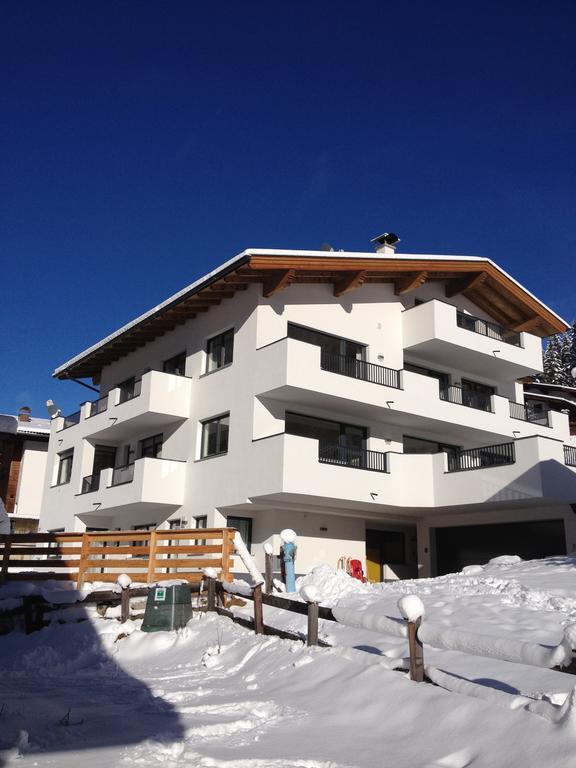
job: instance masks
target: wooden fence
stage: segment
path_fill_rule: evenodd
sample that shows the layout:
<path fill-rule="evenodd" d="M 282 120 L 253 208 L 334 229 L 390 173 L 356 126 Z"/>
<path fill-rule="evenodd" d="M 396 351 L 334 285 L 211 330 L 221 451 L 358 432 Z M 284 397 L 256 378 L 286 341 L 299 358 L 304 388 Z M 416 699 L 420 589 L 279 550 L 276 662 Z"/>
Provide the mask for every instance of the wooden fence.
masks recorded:
<path fill-rule="evenodd" d="M 153 583 L 160 580 L 174 578 L 197 582 L 203 579 L 202 569 L 209 566 L 218 569 L 221 580 L 230 581 L 233 564 L 234 539 L 235 530 L 231 528 L 205 529 L 192 529 L 79 533 L 49 533 L 0 535 L 0 583 L 13 580 L 29 581 L 55 579 L 75 581 L 79 588 L 85 582 L 115 582 L 121 573 L 127 573 L 134 582 Z"/>

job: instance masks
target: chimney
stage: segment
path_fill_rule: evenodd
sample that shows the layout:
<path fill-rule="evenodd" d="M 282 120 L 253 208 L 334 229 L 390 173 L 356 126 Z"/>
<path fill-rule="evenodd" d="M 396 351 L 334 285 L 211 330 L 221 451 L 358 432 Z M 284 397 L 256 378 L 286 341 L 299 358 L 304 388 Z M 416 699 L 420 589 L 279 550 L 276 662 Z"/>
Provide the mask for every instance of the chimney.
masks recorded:
<path fill-rule="evenodd" d="M 398 243 L 400 242 L 400 238 L 394 233 L 385 233 L 370 240 L 375 246 L 376 253 L 383 254 L 394 254 Z"/>
<path fill-rule="evenodd" d="M 30 422 L 31 413 L 31 409 L 27 406 L 23 406 L 19 408 L 17 417 L 19 422 Z"/>

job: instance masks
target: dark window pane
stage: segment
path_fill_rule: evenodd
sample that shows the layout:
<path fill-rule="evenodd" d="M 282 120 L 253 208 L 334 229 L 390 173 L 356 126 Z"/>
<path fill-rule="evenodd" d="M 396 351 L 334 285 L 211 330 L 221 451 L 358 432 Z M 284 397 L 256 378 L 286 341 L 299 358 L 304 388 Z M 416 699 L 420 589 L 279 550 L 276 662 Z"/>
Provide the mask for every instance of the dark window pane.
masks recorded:
<path fill-rule="evenodd" d="M 146 457 L 159 458 L 161 454 L 163 442 L 163 435 L 159 434 L 140 441 L 139 446 L 139 457 Z"/>
<path fill-rule="evenodd" d="M 203 423 L 202 428 L 201 458 L 226 453 L 228 449 L 229 421 L 229 415 L 226 415 Z"/>
<path fill-rule="evenodd" d="M 71 449 L 59 455 L 59 461 L 57 481 L 58 485 L 64 484 L 70 482 L 72 472 L 73 458 L 73 449 Z"/>
<path fill-rule="evenodd" d="M 163 364 L 163 371 L 175 375 L 184 376 L 185 374 L 186 354 L 187 353 L 183 352 L 167 360 Z"/>
<path fill-rule="evenodd" d="M 326 353 L 354 358 L 354 359 L 363 360 L 365 356 L 365 346 L 359 344 L 342 338 L 311 329 L 289 323 L 287 333 L 288 337 L 318 346 Z"/>
<path fill-rule="evenodd" d="M 208 340 L 206 350 L 207 357 L 206 372 L 210 372 L 231 363 L 233 358 L 234 329 L 230 330 L 213 338 Z"/>
<path fill-rule="evenodd" d="M 245 544 L 249 551 L 251 550 L 252 542 L 252 518 L 229 516 L 227 519 L 227 527 L 235 528 L 240 534 Z"/>

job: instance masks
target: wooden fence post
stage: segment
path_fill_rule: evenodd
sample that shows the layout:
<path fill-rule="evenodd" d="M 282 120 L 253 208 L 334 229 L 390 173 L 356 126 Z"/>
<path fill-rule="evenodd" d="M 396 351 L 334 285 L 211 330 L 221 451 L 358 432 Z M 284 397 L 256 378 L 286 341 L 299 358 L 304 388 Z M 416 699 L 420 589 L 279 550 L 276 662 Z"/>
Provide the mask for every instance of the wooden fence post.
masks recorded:
<path fill-rule="evenodd" d="M 154 530 L 150 531 L 149 546 L 149 553 L 148 566 L 147 581 L 149 584 L 155 582 L 156 563 L 157 532 Z"/>
<path fill-rule="evenodd" d="M 262 584 L 257 584 L 253 589 L 254 617 L 254 628 L 256 634 L 264 634 L 263 608 L 262 597 Z"/>
<path fill-rule="evenodd" d="M 273 591 L 273 553 L 265 552 L 265 589 L 266 593 L 271 594 Z"/>
<path fill-rule="evenodd" d="M 421 619 L 420 617 L 413 621 L 407 621 L 408 640 L 410 657 L 410 679 L 417 682 L 424 682 L 424 669 L 423 646 L 418 636 L 418 630 L 421 624 Z"/>
<path fill-rule="evenodd" d="M 4 584 L 8 579 L 8 567 L 10 558 L 12 542 L 12 538 L 9 534 L 4 539 L 4 549 L 0 574 L 0 584 Z"/>
<path fill-rule="evenodd" d="M 230 567 L 231 565 L 231 553 L 233 550 L 233 544 L 234 532 L 224 528 L 223 532 L 222 549 L 222 572 L 221 577 L 222 581 L 231 581 Z"/>
<path fill-rule="evenodd" d="M 124 623 L 130 619 L 130 587 L 126 588 L 122 587 L 121 594 L 121 615 L 120 619 L 121 623 Z"/>
<path fill-rule="evenodd" d="M 89 559 L 90 537 L 88 533 L 83 533 L 82 538 L 81 551 L 78 569 L 77 580 L 77 588 L 80 589 L 83 585 L 85 571 L 88 569 Z"/>
<path fill-rule="evenodd" d="M 319 604 L 316 602 L 309 602 L 308 607 L 307 641 L 307 646 L 314 646 L 318 645 L 318 631 L 319 609 Z"/>
<path fill-rule="evenodd" d="M 214 612 L 216 609 L 216 584 L 215 579 L 210 577 L 206 577 L 207 589 L 207 610 L 210 612 Z"/>

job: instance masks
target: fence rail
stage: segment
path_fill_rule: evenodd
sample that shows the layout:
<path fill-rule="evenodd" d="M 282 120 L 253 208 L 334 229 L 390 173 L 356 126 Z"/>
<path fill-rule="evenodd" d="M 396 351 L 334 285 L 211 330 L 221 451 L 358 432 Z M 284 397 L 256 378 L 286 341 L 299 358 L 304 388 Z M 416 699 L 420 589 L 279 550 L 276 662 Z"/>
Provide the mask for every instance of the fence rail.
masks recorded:
<path fill-rule="evenodd" d="M 492 399 L 491 395 L 483 392 L 479 392 L 460 385 L 447 385 L 440 388 L 440 399 L 446 401 L 460 405 L 488 412 L 493 412 Z"/>
<path fill-rule="evenodd" d="M 91 401 L 89 405 L 90 405 L 88 417 L 91 417 L 103 412 L 107 409 L 108 405 L 108 394 L 96 400 Z"/>
<path fill-rule="evenodd" d="M 456 451 L 448 454 L 448 472 L 468 471 L 469 470 L 512 464 L 515 462 L 515 447 L 513 442 L 498 445 L 486 446 L 479 448 Z"/>
<path fill-rule="evenodd" d="M 66 429 L 75 425 L 79 423 L 81 414 L 81 411 L 76 412 L 63 417 L 63 424 L 62 429 Z"/>
<path fill-rule="evenodd" d="M 0 535 L 0 583 L 13 580 L 31 581 L 53 579 L 76 581 L 78 588 L 85 582 L 115 582 L 120 573 L 127 573 L 134 582 L 152 583 L 171 577 L 193 582 L 202 580 L 202 569 L 209 566 L 219 569 L 223 581 L 229 581 L 233 563 L 233 541 L 235 530 L 231 528 L 207 529 L 196 528 L 162 531 L 133 531 L 86 533 L 66 533 L 18 534 Z"/>
<path fill-rule="evenodd" d="M 569 466 L 576 467 L 576 446 L 565 445 L 563 446 L 564 452 L 564 461 L 565 465 Z"/>
<path fill-rule="evenodd" d="M 490 338 L 517 346 L 522 347 L 520 333 L 509 330 L 495 323 L 484 320 L 475 316 L 458 311 L 457 314 L 457 323 L 458 327 L 486 336 Z"/>
<path fill-rule="evenodd" d="M 525 404 L 509 401 L 511 418 L 517 419 L 549 427 L 550 425 L 549 410 L 538 413 Z"/>
<path fill-rule="evenodd" d="M 347 356 L 321 351 L 321 368 L 329 372 L 339 374 L 369 382 L 398 389 L 401 389 L 400 371 Z"/>
<path fill-rule="evenodd" d="M 363 449 L 350 448 L 341 446 L 323 445 L 319 445 L 319 462 L 347 467 L 351 468 L 388 473 L 388 457 L 386 453 L 379 452 Z"/>

